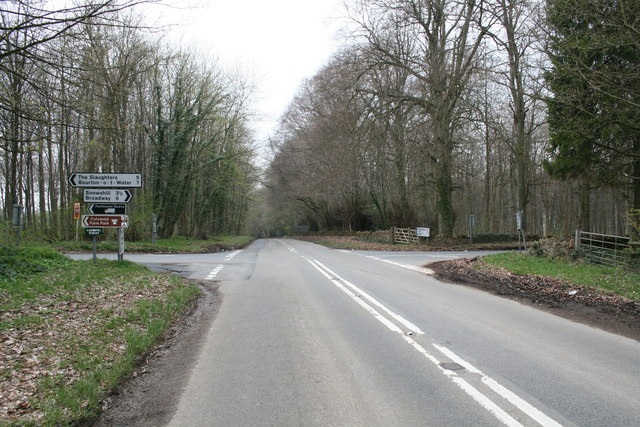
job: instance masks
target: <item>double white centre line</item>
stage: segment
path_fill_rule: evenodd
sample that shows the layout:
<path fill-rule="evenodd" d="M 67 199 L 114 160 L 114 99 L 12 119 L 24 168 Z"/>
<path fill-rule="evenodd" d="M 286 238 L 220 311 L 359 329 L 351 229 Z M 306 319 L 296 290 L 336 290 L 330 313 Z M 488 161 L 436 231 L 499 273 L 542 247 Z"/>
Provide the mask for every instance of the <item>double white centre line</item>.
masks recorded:
<path fill-rule="evenodd" d="M 442 362 L 422 345 L 415 340 L 412 336 L 425 334 L 418 326 L 388 308 L 370 295 L 354 284 L 341 277 L 318 260 L 302 255 L 313 267 L 391 331 L 402 336 L 405 342 L 421 354 L 436 367 L 458 387 L 505 425 L 514 427 L 523 425 L 493 400 L 475 387 L 461 375 L 469 376 L 469 379 L 479 378 L 482 384 L 515 407 L 523 414 L 540 425 L 554 427 L 560 426 L 560 424 L 510 390 L 503 386 L 447 348 L 432 342 L 431 347 L 442 355 L 443 359 L 457 364 L 465 369 L 459 373 L 446 367 L 446 363 Z M 287 244 L 285 244 L 294 253 L 299 253 Z"/>
<path fill-rule="evenodd" d="M 219 273 L 224 269 L 225 265 L 226 264 L 220 264 L 211 271 L 205 279 L 206 280 L 214 280 Z M 240 250 L 237 250 L 226 255 L 223 262 L 228 262 L 241 252 Z"/>
<path fill-rule="evenodd" d="M 424 333 L 421 329 L 411 322 L 389 309 L 377 300 L 352 283 L 342 278 L 320 262 L 309 257 L 305 257 L 312 265 L 339 288 L 386 326 L 392 331 L 398 333 L 403 334 L 407 332 L 415 334 L 424 335 Z M 399 323 L 407 328 L 405 332 L 364 301 L 364 298 L 373 305 L 377 307 Z"/>

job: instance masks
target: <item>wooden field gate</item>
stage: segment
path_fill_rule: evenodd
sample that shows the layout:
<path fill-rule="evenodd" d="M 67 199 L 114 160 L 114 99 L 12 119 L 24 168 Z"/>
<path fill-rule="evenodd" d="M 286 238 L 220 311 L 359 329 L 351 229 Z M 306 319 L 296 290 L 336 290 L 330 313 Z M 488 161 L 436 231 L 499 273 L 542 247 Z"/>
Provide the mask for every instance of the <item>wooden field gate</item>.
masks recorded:
<path fill-rule="evenodd" d="M 420 243 L 419 242 L 419 238 L 416 233 L 416 229 L 412 228 L 400 228 L 394 227 L 392 230 L 392 243 L 416 244 Z"/>

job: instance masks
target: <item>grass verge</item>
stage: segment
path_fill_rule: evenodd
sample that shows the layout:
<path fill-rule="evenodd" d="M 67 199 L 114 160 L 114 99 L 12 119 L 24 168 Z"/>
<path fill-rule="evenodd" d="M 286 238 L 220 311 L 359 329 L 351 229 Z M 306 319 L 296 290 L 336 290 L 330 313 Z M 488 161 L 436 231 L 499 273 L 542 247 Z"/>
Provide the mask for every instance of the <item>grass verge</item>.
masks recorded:
<path fill-rule="evenodd" d="M 176 276 L 154 274 L 144 267 L 128 262 L 115 262 L 100 260 L 95 265 L 91 262 L 75 262 L 52 250 L 39 248 L 28 249 L 2 248 L 0 259 L 0 421 L 0 425 L 62 425 L 83 423 L 96 418 L 100 412 L 100 403 L 104 395 L 116 386 L 126 374 L 132 371 L 139 359 L 193 302 L 200 290 Z M 32 268 L 18 271 L 13 266 L 22 264 L 25 259 Z"/>
<path fill-rule="evenodd" d="M 228 236 L 217 236 L 209 240 L 193 240 L 183 237 L 176 237 L 168 239 L 158 239 L 154 245 L 149 241 L 144 241 L 126 242 L 126 252 L 131 253 L 202 253 L 219 252 L 223 250 L 233 250 L 241 248 L 249 244 L 254 238 L 250 236 Z M 53 245 L 58 251 L 69 253 L 88 252 L 92 251 L 92 241 L 86 238 L 84 240 L 59 242 Z M 97 251 L 101 253 L 117 252 L 118 248 L 116 238 L 110 238 L 110 239 L 97 242 Z"/>
<path fill-rule="evenodd" d="M 483 257 L 483 261 L 487 264 L 503 268 L 516 274 L 546 276 L 557 278 L 571 283 L 585 285 L 596 289 L 610 291 L 617 294 L 640 302 L 640 274 L 630 272 L 615 268 L 607 268 L 586 264 L 575 264 L 565 261 L 530 256 L 525 254 L 506 253 Z"/>
<path fill-rule="evenodd" d="M 293 236 L 292 238 L 311 242 L 335 249 L 356 250 L 383 251 L 443 251 L 476 250 L 492 250 L 517 249 L 517 242 L 486 242 L 469 244 L 468 239 L 456 239 L 434 238 L 430 239 L 428 244 L 394 244 L 383 241 L 376 237 L 368 239 L 365 237 L 320 235 L 322 236 L 305 235 L 303 236 Z"/>

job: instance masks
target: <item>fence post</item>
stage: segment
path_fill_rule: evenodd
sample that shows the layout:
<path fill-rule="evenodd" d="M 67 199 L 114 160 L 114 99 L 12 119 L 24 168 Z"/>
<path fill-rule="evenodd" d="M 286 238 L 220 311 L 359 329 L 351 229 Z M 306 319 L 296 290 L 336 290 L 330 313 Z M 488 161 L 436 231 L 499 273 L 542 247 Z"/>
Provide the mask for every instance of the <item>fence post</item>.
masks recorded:
<path fill-rule="evenodd" d="M 393 226 L 391 230 L 391 240 L 392 244 L 395 244 L 396 242 L 396 233 L 395 226 Z"/>
<path fill-rule="evenodd" d="M 575 237 L 575 249 L 578 250 L 580 249 L 580 230 L 576 230 Z"/>

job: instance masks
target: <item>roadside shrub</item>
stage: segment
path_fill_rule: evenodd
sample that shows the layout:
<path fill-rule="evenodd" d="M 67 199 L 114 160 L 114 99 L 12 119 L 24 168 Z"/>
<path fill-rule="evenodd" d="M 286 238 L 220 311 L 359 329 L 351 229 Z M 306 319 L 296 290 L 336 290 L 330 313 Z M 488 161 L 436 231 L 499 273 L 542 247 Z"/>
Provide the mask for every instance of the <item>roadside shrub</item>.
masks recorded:
<path fill-rule="evenodd" d="M 538 241 L 536 241 L 532 243 L 531 244 L 528 251 L 529 255 L 537 258 L 541 258 L 545 257 L 545 253 L 543 245 Z"/>
<path fill-rule="evenodd" d="M 387 244 L 391 243 L 391 230 L 378 230 L 376 231 L 363 231 L 357 232 L 356 237 L 359 239 L 370 242 L 379 243 L 383 243 Z"/>
<path fill-rule="evenodd" d="M 552 237 L 552 238 L 541 239 L 540 242 L 544 249 L 545 253 L 548 258 L 555 259 L 571 259 L 571 245 L 570 241 L 564 240 L 557 238 Z"/>
<path fill-rule="evenodd" d="M 542 239 L 531 244 L 528 253 L 536 258 L 545 257 L 556 260 L 561 260 L 576 261 L 581 258 L 581 254 L 573 246 L 571 240 L 565 240 L 554 237 Z"/>
<path fill-rule="evenodd" d="M 479 234 L 473 238 L 474 243 L 496 243 L 513 242 L 518 240 L 517 235 L 511 234 L 488 233 L 486 234 Z"/>
<path fill-rule="evenodd" d="M 640 272 L 640 249 L 635 249 L 625 249 L 624 254 L 626 269 L 633 272 Z"/>
<path fill-rule="evenodd" d="M 391 243 L 391 230 L 387 229 L 388 230 L 362 231 L 351 231 L 345 230 L 329 231 L 331 230 L 323 231 L 315 231 L 301 234 L 305 236 L 334 237 L 354 237 L 360 240 L 369 242 L 380 243 Z"/>
<path fill-rule="evenodd" d="M 62 266 L 71 262 L 68 258 L 53 249 L 37 247 L 31 248 L 22 248 L 7 246 L 0 246 L 0 280 L 15 280 L 19 278 L 25 277 L 44 272 L 57 267 Z"/>

